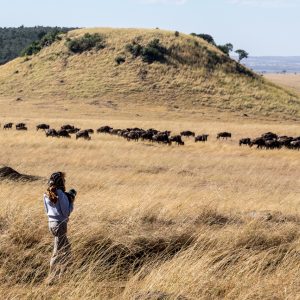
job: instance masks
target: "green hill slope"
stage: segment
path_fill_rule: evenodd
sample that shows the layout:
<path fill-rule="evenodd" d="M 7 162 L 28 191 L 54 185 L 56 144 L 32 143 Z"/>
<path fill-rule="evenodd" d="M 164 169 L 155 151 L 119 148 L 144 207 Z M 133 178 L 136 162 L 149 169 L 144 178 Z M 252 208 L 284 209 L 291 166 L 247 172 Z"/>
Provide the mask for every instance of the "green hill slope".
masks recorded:
<path fill-rule="evenodd" d="M 215 108 L 219 110 L 239 111 L 260 115 L 283 115 L 295 118 L 300 117 L 300 103 L 299 96 L 281 88 L 267 81 L 229 58 L 216 48 L 199 38 L 182 34 L 177 36 L 172 32 L 157 30 L 131 29 L 116 29 L 101 28 L 97 29 L 82 29 L 69 32 L 61 36 L 61 40 L 45 48 L 34 56 L 18 58 L 0 67 L 0 97 L 21 97 L 28 100 L 35 98 L 48 99 L 58 99 L 82 101 L 86 99 L 99 101 L 106 100 L 116 101 L 120 104 L 136 104 L 164 106 L 182 109 L 202 109 L 206 107 Z M 91 34 L 98 33 L 101 37 L 101 47 L 95 47 L 88 51 L 78 51 L 72 52 L 66 45 L 87 32 Z M 155 39 L 159 39 L 159 44 L 165 51 L 161 60 L 149 63 L 142 54 L 133 55 L 132 47 L 142 47 L 139 51 L 145 55 L 149 54 L 145 49 Z"/>

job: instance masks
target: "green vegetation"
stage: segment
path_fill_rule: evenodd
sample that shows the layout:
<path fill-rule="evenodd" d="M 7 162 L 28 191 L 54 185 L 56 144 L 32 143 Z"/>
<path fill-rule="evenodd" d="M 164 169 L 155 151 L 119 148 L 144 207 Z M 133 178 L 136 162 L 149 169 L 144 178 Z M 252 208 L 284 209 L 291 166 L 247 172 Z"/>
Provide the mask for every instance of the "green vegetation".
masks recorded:
<path fill-rule="evenodd" d="M 58 29 L 53 29 L 55 30 L 51 31 L 43 36 L 41 39 L 32 43 L 26 48 L 21 52 L 21 56 L 28 56 L 36 54 L 46 47 L 49 46 L 56 41 L 61 40 L 60 34 L 64 33 L 62 32 Z"/>
<path fill-rule="evenodd" d="M 141 54 L 143 47 L 139 44 L 137 42 L 133 41 L 131 44 L 127 44 L 125 47 L 126 51 L 130 52 L 132 54 L 133 58 L 135 58 L 141 55 Z"/>
<path fill-rule="evenodd" d="M 136 42 L 134 42 L 131 44 L 127 44 L 125 48 L 125 49 L 131 53 L 134 58 L 141 56 L 143 61 L 148 63 L 150 64 L 156 61 L 160 62 L 162 63 L 166 61 L 166 57 L 165 57 L 168 52 L 167 48 L 165 47 L 161 44 L 159 39 L 152 39 L 146 46 L 142 46 Z"/>
<path fill-rule="evenodd" d="M 215 46 L 216 46 L 216 44 L 213 37 L 211 35 L 207 34 L 201 34 L 191 33 L 191 35 L 197 37 L 201 38 L 211 44 Z"/>
<path fill-rule="evenodd" d="M 217 47 L 225 54 L 229 56 L 230 52 L 234 51 L 233 50 L 233 45 L 230 43 L 228 43 L 224 45 L 218 45 Z"/>
<path fill-rule="evenodd" d="M 21 54 L 22 50 L 35 41 L 41 40 L 42 38 L 50 32 L 57 30 L 61 32 L 65 33 L 75 28 L 45 27 L 40 26 L 32 27 L 26 27 L 22 26 L 17 28 L 0 28 L 0 65 L 5 63 L 17 57 Z"/>
<path fill-rule="evenodd" d="M 234 52 L 237 53 L 239 57 L 239 61 L 240 63 L 242 59 L 247 58 L 248 58 L 248 54 L 249 55 L 245 50 L 239 49 Z"/>
<path fill-rule="evenodd" d="M 152 63 L 155 61 L 164 62 L 165 60 L 165 56 L 167 53 L 167 48 L 160 44 L 160 40 L 158 39 L 154 39 L 151 41 L 143 48 L 142 53 L 142 59 L 143 61 L 148 63 Z"/>
<path fill-rule="evenodd" d="M 191 33 L 192 36 L 200 38 L 204 40 L 210 44 L 217 47 L 220 50 L 225 54 L 228 56 L 230 55 L 230 52 L 232 52 L 234 47 L 233 46 L 231 43 L 227 43 L 224 45 L 217 45 L 214 40 L 214 39 L 211 35 L 207 34 L 201 34 Z M 239 60 L 239 64 L 243 58 L 248 58 L 249 54 L 245 50 L 239 49 L 234 52 L 237 53 L 239 57 L 238 62 Z M 237 70 L 239 70 L 242 68 L 238 67 L 237 66 Z M 243 71 L 242 73 L 244 73 Z"/>
<path fill-rule="evenodd" d="M 105 40 L 103 36 L 97 33 L 93 34 L 86 33 L 81 37 L 76 38 L 72 39 L 68 39 L 66 44 L 69 50 L 74 53 L 82 53 L 86 51 L 89 51 L 93 49 L 99 50 L 105 48 Z"/>

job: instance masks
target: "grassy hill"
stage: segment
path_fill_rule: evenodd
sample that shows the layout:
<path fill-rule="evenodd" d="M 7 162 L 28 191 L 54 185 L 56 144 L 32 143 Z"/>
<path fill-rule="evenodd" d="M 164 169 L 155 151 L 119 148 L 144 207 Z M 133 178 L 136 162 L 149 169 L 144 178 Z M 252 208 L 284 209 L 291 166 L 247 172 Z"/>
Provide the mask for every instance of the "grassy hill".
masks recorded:
<path fill-rule="evenodd" d="M 207 108 L 212 108 L 221 111 L 241 112 L 262 116 L 284 116 L 294 118 L 300 118 L 300 99 L 299 95 L 279 87 L 262 78 L 226 56 L 218 49 L 197 37 L 181 34 L 177 36 L 172 32 L 159 30 L 131 29 L 118 29 L 99 28 L 75 30 L 61 36 L 61 40 L 43 49 L 37 55 L 18 58 L 0 67 L 0 98 L 43 99 L 70 100 L 82 103 L 86 100 L 93 101 L 96 105 L 104 101 L 111 101 L 121 107 L 128 105 L 144 105 L 161 106 L 171 109 L 193 110 L 198 111 Z M 141 56 L 134 57 L 125 45 L 134 44 L 144 47 L 155 39 L 159 39 L 160 43 L 167 51 L 162 62 L 157 61 L 150 64 L 144 61 Z M 66 42 L 82 36 L 87 32 L 92 34 L 99 33 L 103 39 L 103 47 L 80 53 L 74 53 L 68 49 Z"/>

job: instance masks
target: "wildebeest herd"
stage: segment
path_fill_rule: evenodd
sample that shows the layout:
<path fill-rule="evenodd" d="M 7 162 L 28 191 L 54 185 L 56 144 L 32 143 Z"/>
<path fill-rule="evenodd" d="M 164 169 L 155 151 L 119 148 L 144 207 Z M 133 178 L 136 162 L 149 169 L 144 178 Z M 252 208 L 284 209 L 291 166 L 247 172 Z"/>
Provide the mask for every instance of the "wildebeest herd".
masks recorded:
<path fill-rule="evenodd" d="M 209 135 L 207 134 L 196 135 L 194 131 L 183 131 L 176 135 L 171 135 L 171 131 L 166 130 L 164 131 L 160 131 L 152 128 L 148 129 L 136 128 L 125 128 L 127 129 L 114 128 L 106 125 L 101 127 L 95 131 L 99 134 L 110 134 L 110 135 L 122 137 L 128 141 L 149 141 L 154 143 L 170 145 L 173 143 L 181 146 L 185 145 L 183 138 L 193 138 L 195 142 L 207 142 Z M 258 137 L 253 139 L 249 138 L 243 138 L 239 140 L 239 146 L 246 145 L 250 147 L 256 146 L 257 149 L 279 149 L 283 148 L 300 150 L 300 136 L 296 137 L 286 136 L 280 136 L 271 132 L 267 132 Z M 36 131 L 43 130 L 45 133 L 46 137 L 65 138 L 70 138 L 73 133 L 76 139 L 92 140 L 90 135 L 94 133 L 94 129 L 81 129 L 69 124 L 63 125 L 57 130 L 51 127 L 47 124 L 42 123 L 36 126 Z M 232 134 L 229 132 L 219 132 L 216 137 L 218 140 L 232 138 Z M 28 129 L 25 123 L 17 123 L 15 126 L 16 130 L 22 131 L 27 131 Z M 6 123 L 3 127 L 4 130 L 12 129 L 14 124 L 12 123 Z"/>
<path fill-rule="evenodd" d="M 276 134 L 271 132 L 268 132 L 263 134 L 259 137 L 253 139 L 247 138 L 240 139 L 239 144 L 240 146 L 245 145 L 247 145 L 251 147 L 256 146 L 257 149 L 279 149 L 284 148 L 300 150 L 300 136 L 296 137 L 286 136 L 280 136 Z"/>
<path fill-rule="evenodd" d="M 190 131 L 184 131 L 177 135 L 171 135 L 171 131 L 165 130 L 167 131 L 161 131 L 151 128 L 146 130 L 141 128 L 137 128 L 115 129 L 109 126 L 104 126 L 97 129 L 97 133 L 109 134 L 119 136 L 124 138 L 129 141 L 131 140 L 138 141 L 138 140 L 145 141 L 155 142 L 161 144 L 165 144 L 170 145 L 173 143 L 179 145 L 185 145 L 184 140 L 183 142 L 183 137 L 194 137 L 195 142 L 206 142 L 209 136 L 206 134 L 196 136 L 194 132 Z"/>

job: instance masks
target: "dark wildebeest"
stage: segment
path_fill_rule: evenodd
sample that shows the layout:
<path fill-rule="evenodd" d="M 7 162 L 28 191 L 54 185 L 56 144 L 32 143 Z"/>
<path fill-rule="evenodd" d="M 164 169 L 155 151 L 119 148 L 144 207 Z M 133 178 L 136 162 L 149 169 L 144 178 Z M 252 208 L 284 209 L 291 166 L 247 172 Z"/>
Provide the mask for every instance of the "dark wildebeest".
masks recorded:
<path fill-rule="evenodd" d="M 208 140 L 208 136 L 210 135 L 204 134 L 203 135 L 199 135 L 196 137 L 195 138 L 195 142 L 206 142 Z"/>
<path fill-rule="evenodd" d="M 231 138 L 232 136 L 232 134 L 228 132 L 221 132 L 217 134 L 217 139 L 221 139 L 220 138 L 228 140 L 227 139 L 227 138 Z"/>
<path fill-rule="evenodd" d="M 160 131 L 155 135 L 167 135 L 169 137 L 171 133 L 171 131 Z"/>
<path fill-rule="evenodd" d="M 282 136 L 277 139 L 277 140 L 281 145 L 282 146 L 289 148 L 291 142 L 295 139 L 292 138 L 294 137 Z"/>
<path fill-rule="evenodd" d="M 61 126 L 61 130 L 70 130 L 75 128 L 75 126 L 68 124 L 64 124 L 66 125 Z"/>
<path fill-rule="evenodd" d="M 159 143 L 169 144 L 170 145 L 171 143 L 169 139 L 169 137 L 167 133 L 159 133 L 155 135 L 154 135 L 152 139 L 152 141 Z"/>
<path fill-rule="evenodd" d="M 46 130 L 50 128 L 51 127 L 47 124 L 38 124 L 36 127 L 36 129 L 37 131 L 41 129 L 44 130 Z"/>
<path fill-rule="evenodd" d="M 291 141 L 290 144 L 290 148 L 293 149 L 300 150 L 300 140 L 294 140 L 296 141 Z"/>
<path fill-rule="evenodd" d="M 261 135 L 261 137 L 265 140 L 277 140 L 278 138 L 279 137 L 275 134 L 271 132 L 268 132 Z"/>
<path fill-rule="evenodd" d="M 25 126 L 21 127 L 17 127 L 16 130 L 21 131 L 26 131 L 29 129 Z"/>
<path fill-rule="evenodd" d="M 182 140 L 181 135 L 175 135 L 177 136 L 173 136 L 170 138 L 170 142 L 178 143 L 176 144 L 178 145 L 184 145 L 184 142 Z"/>
<path fill-rule="evenodd" d="M 76 133 L 76 140 L 80 138 L 87 140 L 91 140 L 91 136 L 90 138 L 89 133 L 87 130 L 83 130 Z"/>
<path fill-rule="evenodd" d="M 261 149 L 265 147 L 266 146 L 265 144 L 265 140 L 262 138 L 255 138 L 257 139 L 253 139 L 250 144 L 250 148 L 251 147 L 254 145 L 258 146 L 257 147 L 257 148 L 261 148 Z"/>
<path fill-rule="evenodd" d="M 126 137 L 128 141 L 131 140 L 138 141 L 138 140 L 140 136 L 138 132 L 136 131 L 130 131 L 126 136 Z"/>
<path fill-rule="evenodd" d="M 4 123 L 3 129 L 6 129 L 4 130 L 8 129 L 12 129 L 13 123 L 6 123 L 5 125 Z"/>
<path fill-rule="evenodd" d="M 148 131 L 145 132 L 141 134 L 141 139 L 143 140 L 147 140 L 152 141 L 152 139 L 154 135 L 154 133 L 148 130 Z"/>
<path fill-rule="evenodd" d="M 125 129 L 117 129 L 117 135 L 121 137 L 125 137 L 123 136 L 129 132 Z"/>
<path fill-rule="evenodd" d="M 149 132 L 153 134 L 153 135 L 158 133 L 159 131 L 155 129 L 151 128 L 146 131 Z"/>
<path fill-rule="evenodd" d="M 57 135 L 60 137 L 67 138 L 71 138 L 71 137 L 67 130 L 61 130 L 63 129 L 57 131 Z"/>
<path fill-rule="evenodd" d="M 25 130 L 20 128 L 26 128 L 26 124 L 24 123 L 20 123 L 16 124 L 16 130 Z"/>
<path fill-rule="evenodd" d="M 97 133 L 106 133 L 104 134 L 111 132 L 109 131 L 113 129 L 113 128 L 109 126 L 103 126 L 97 129 Z"/>
<path fill-rule="evenodd" d="M 127 128 L 127 131 L 132 132 L 132 131 L 137 132 L 143 131 L 143 129 L 135 127 L 136 128 Z"/>
<path fill-rule="evenodd" d="M 119 133 L 123 130 L 119 129 L 111 129 L 110 132 L 111 135 L 119 135 Z"/>
<path fill-rule="evenodd" d="M 280 141 L 279 143 L 277 140 L 266 140 L 265 143 L 266 149 L 280 149 L 281 147 Z"/>
<path fill-rule="evenodd" d="M 71 129 L 67 129 L 68 133 L 70 134 L 74 134 L 80 131 L 80 129 L 78 128 L 75 128 Z"/>
<path fill-rule="evenodd" d="M 50 137 L 48 136 L 53 137 L 58 137 L 58 134 L 56 130 L 54 129 L 49 129 L 45 131 L 46 137 Z"/>
<path fill-rule="evenodd" d="M 179 134 L 182 136 L 189 137 L 193 136 L 191 137 L 195 137 L 195 133 L 191 131 L 184 131 Z"/>
<path fill-rule="evenodd" d="M 86 131 L 90 134 L 94 134 L 94 130 L 92 129 L 86 129 Z"/>
<path fill-rule="evenodd" d="M 244 139 L 240 139 L 239 142 L 239 146 L 244 145 L 250 145 L 251 143 L 251 139 L 249 138 L 242 138 Z"/>

